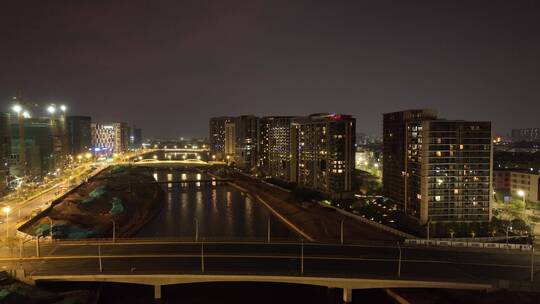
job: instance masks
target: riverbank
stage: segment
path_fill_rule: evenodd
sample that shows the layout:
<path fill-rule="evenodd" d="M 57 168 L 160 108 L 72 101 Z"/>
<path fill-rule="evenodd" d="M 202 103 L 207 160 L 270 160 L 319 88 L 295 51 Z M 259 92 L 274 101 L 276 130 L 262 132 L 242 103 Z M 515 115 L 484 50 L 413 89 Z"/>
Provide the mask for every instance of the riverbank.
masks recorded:
<path fill-rule="evenodd" d="M 111 237 L 114 222 L 115 226 L 116 237 L 123 237 L 132 235 L 158 213 L 163 206 L 164 193 L 160 186 L 156 184 L 149 170 L 144 168 L 125 166 L 113 166 L 104 170 L 87 182 L 53 203 L 51 207 L 22 226 L 19 230 L 30 235 L 50 235 L 52 226 L 52 234 L 55 239 L 73 239 Z"/>
<path fill-rule="evenodd" d="M 312 240 L 322 242 L 340 242 L 341 238 L 341 224 L 343 220 L 343 238 L 345 243 L 364 242 L 397 241 L 403 239 L 395 235 L 358 221 L 345 216 L 337 212 L 332 208 L 322 206 L 318 204 L 309 202 L 297 203 L 292 200 L 291 193 L 265 183 L 255 178 L 249 177 L 235 172 L 227 176 L 236 179 L 231 183 L 243 189 L 256 198 L 261 198 L 271 207 L 271 211 L 278 213 L 291 228 L 296 231 L 295 226 L 299 229 Z"/>

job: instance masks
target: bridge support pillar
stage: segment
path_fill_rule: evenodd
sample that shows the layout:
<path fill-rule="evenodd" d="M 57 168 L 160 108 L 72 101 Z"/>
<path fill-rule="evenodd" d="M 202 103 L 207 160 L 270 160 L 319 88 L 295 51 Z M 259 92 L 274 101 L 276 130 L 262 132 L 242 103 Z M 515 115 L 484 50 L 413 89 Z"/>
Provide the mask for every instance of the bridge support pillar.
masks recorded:
<path fill-rule="evenodd" d="M 350 288 L 343 288 L 343 303 L 352 303 L 352 289 Z"/>
<path fill-rule="evenodd" d="M 159 300 L 161 299 L 161 285 L 154 285 L 154 299 Z"/>

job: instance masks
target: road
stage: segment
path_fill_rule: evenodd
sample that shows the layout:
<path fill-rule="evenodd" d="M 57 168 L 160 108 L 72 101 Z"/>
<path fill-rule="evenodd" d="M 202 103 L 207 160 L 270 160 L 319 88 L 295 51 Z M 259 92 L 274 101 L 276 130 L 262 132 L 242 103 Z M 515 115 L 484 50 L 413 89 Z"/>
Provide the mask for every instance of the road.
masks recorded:
<path fill-rule="evenodd" d="M 43 191 L 42 194 L 28 200 L 15 205 L 11 205 L 11 212 L 8 217 L 7 222 L 10 236 L 14 236 L 18 227 L 25 221 L 31 218 L 33 212 L 43 210 L 49 207 L 49 204 L 55 199 L 77 186 L 78 185 L 69 185 L 69 181 L 64 180 Z M 100 164 L 97 168 L 88 174 L 87 176 L 93 176 L 106 167 L 108 164 Z M 88 171 L 86 168 L 79 173 L 81 174 L 71 177 L 76 179 L 84 175 Z M 4 216 L 3 221 L 3 233 L 6 233 L 6 219 Z M 83 166 L 89 167 L 92 165 L 88 164 Z"/>
<path fill-rule="evenodd" d="M 47 208 L 52 201 L 74 188 L 78 186 L 78 184 L 70 184 L 69 180 L 61 180 L 61 181 L 42 191 L 41 194 L 33 197 L 28 200 L 14 203 L 10 203 L 11 212 L 6 219 L 3 213 L 0 219 L 0 237 L 3 238 L 6 236 L 6 229 L 8 229 L 8 235 L 11 237 L 15 235 L 17 229 L 21 224 L 30 219 L 35 211 L 38 212 Z M 81 183 L 84 177 L 92 177 L 108 166 L 118 163 L 124 163 L 120 161 L 120 162 L 113 163 L 109 162 L 82 163 L 79 167 L 81 169 L 79 174 L 70 177 L 70 179 L 75 180 L 81 178 Z M 144 154 L 153 152 L 154 150 L 142 151 L 138 151 L 126 154 L 124 157 L 129 159 Z M 91 166 L 97 167 L 89 173 L 87 173 Z M 6 250 L 6 248 L 1 248 L 2 250 Z"/>
<path fill-rule="evenodd" d="M 399 247 L 384 245 L 348 245 L 301 243 L 274 243 L 268 244 L 257 242 L 246 243 L 149 241 L 133 240 L 123 240 L 116 243 L 108 242 L 59 242 L 51 243 L 43 242 L 40 247 L 41 257 L 36 257 L 36 248 L 33 242 L 25 244 L 23 251 L 23 258 L 0 258 L 0 266 L 10 268 L 20 265 L 31 275 L 92 274 L 99 273 L 98 258 L 101 256 L 104 273 L 114 274 L 131 273 L 143 274 L 200 273 L 203 263 L 205 273 L 216 274 L 237 274 L 300 275 L 303 262 L 304 275 L 340 277 L 384 278 L 397 278 L 399 259 Z M 531 273 L 531 253 L 504 251 L 485 251 L 412 247 L 401 247 L 401 279 L 466 282 L 477 283 L 495 283 L 500 280 L 529 282 Z M 540 258 L 537 258 L 533 267 L 540 270 Z M 534 275 L 536 280 L 540 280 L 535 269 Z"/>

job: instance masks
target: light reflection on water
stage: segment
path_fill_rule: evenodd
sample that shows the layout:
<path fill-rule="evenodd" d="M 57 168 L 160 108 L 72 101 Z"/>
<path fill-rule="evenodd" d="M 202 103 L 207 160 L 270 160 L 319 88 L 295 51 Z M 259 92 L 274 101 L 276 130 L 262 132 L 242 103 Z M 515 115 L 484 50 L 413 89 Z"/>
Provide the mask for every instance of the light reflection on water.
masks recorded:
<path fill-rule="evenodd" d="M 232 187 L 227 185 L 201 182 L 212 178 L 204 173 L 175 171 L 158 170 L 153 173 L 157 181 L 172 182 L 162 185 L 166 194 L 164 207 L 156 217 L 147 224 L 137 233 L 136 237 L 190 237 L 195 235 L 195 218 L 199 223 L 199 236 L 213 238 L 265 238 L 267 234 L 267 226 L 268 216 L 271 220 L 271 232 L 273 237 L 295 237 L 294 233 L 278 220 L 272 216 L 264 206 Z M 185 183 L 173 183 L 181 180 L 186 181 Z"/>

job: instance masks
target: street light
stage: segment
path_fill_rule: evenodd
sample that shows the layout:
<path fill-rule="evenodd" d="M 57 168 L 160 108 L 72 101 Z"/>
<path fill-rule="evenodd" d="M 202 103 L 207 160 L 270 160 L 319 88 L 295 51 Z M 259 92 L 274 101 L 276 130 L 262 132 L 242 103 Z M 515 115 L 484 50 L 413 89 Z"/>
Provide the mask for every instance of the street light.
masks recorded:
<path fill-rule="evenodd" d="M 2 212 L 4 212 L 6 216 L 6 239 L 9 238 L 9 221 L 8 223 L 9 218 L 9 214 L 11 210 L 12 209 L 8 206 L 6 206 L 2 208 Z"/>
<path fill-rule="evenodd" d="M 60 109 L 62 112 L 66 112 L 67 108 L 65 105 L 61 105 L 60 108 Z"/>
<path fill-rule="evenodd" d="M 12 110 L 16 113 L 20 113 L 22 110 L 22 106 L 18 104 L 15 104 L 12 108 Z"/>
<path fill-rule="evenodd" d="M 56 112 L 56 107 L 53 105 L 51 105 L 47 107 L 47 109 L 48 113 L 53 114 Z"/>
<path fill-rule="evenodd" d="M 525 191 L 521 190 L 518 190 L 517 193 L 517 195 L 523 198 L 524 208 L 525 206 L 525 198 L 526 196 Z"/>
<path fill-rule="evenodd" d="M 509 230 L 512 230 L 512 226 L 508 225 L 510 226 L 507 226 L 506 231 L 506 243 L 508 246 L 508 240 Z"/>

